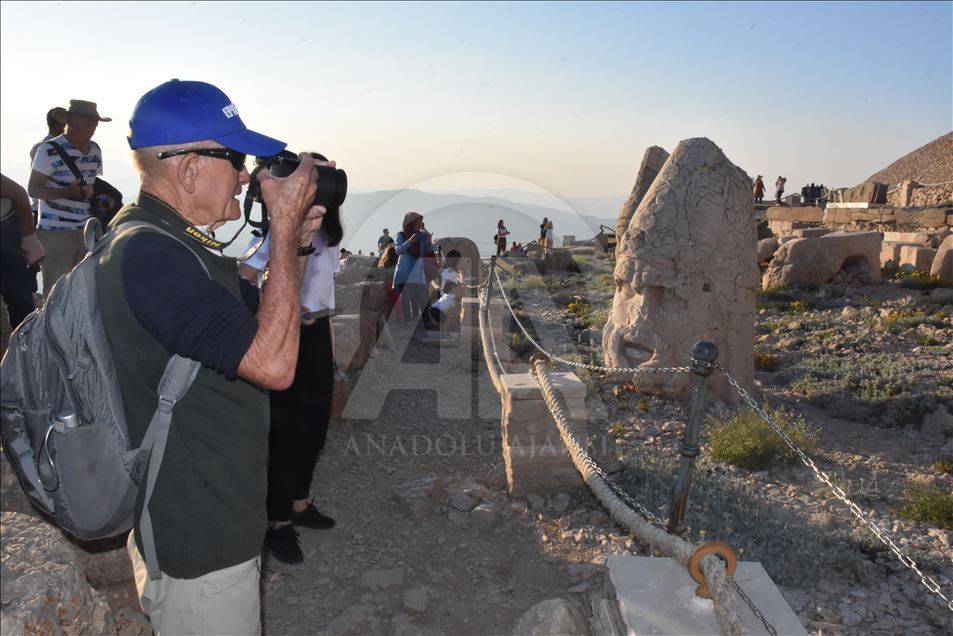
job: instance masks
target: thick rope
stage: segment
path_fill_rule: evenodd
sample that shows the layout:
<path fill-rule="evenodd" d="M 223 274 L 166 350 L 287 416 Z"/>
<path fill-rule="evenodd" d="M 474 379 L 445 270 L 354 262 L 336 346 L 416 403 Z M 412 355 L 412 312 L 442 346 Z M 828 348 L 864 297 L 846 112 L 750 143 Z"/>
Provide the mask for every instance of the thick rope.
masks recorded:
<path fill-rule="evenodd" d="M 531 374 L 541 391 L 574 464 L 587 485 L 615 520 L 628 529 L 634 537 L 647 544 L 655 551 L 670 556 L 686 567 L 697 547 L 648 523 L 616 496 L 603 478 L 596 472 L 579 442 L 571 432 L 565 410 L 553 387 L 540 358 L 530 364 Z M 738 602 L 723 562 L 716 555 L 710 554 L 702 559 L 699 565 L 712 593 L 714 610 L 722 636 L 734 636 L 748 633 Z"/>

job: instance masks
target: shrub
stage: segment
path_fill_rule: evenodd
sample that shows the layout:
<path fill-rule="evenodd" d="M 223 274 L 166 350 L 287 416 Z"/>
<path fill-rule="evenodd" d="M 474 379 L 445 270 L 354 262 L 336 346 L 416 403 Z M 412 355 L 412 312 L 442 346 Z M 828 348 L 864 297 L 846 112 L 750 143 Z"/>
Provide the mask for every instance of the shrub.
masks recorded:
<path fill-rule="evenodd" d="M 953 473 L 953 456 L 943 456 L 937 458 L 931 463 L 931 467 L 934 471 L 947 474 Z"/>
<path fill-rule="evenodd" d="M 516 288 L 523 291 L 538 289 L 546 289 L 546 284 L 544 278 L 540 275 L 534 274 L 517 278 L 513 281 Z"/>
<path fill-rule="evenodd" d="M 953 281 L 937 276 L 932 276 L 928 273 L 923 271 L 913 271 L 915 272 L 902 274 L 898 277 L 900 287 L 909 289 L 926 290 L 949 287 L 953 287 Z"/>
<path fill-rule="evenodd" d="M 614 423 L 608 428 L 608 432 L 615 437 L 622 437 L 625 431 L 625 426 L 621 423 Z"/>
<path fill-rule="evenodd" d="M 511 340 L 510 344 L 513 351 L 520 355 L 536 350 L 535 349 L 534 345 L 524 336 L 522 332 L 513 332 L 509 335 Z"/>
<path fill-rule="evenodd" d="M 930 487 L 920 484 L 913 484 L 908 489 L 903 504 L 894 512 L 910 520 L 921 523 L 929 523 L 945 530 L 953 530 L 953 493 L 944 490 L 936 486 Z"/>
<path fill-rule="evenodd" d="M 639 398 L 636 403 L 636 407 L 639 411 L 644 413 L 649 410 L 649 406 L 647 401 L 643 398 Z"/>
<path fill-rule="evenodd" d="M 780 365 L 780 361 L 778 357 L 769 351 L 764 351 L 757 348 L 754 351 L 754 365 L 756 370 L 760 371 L 773 372 L 777 370 Z"/>
<path fill-rule="evenodd" d="M 589 316 L 591 309 L 590 305 L 577 297 L 568 303 L 567 309 L 579 319 L 583 320 Z"/>
<path fill-rule="evenodd" d="M 755 411 L 747 410 L 738 413 L 726 419 L 716 421 L 709 434 L 708 445 L 710 454 L 714 459 L 752 470 L 760 470 L 766 468 L 773 462 L 789 462 L 797 456 L 794 452 L 772 428 Z M 818 435 L 817 430 L 809 425 L 799 416 L 779 410 L 765 411 L 773 422 L 790 437 L 794 444 L 807 453 L 817 447 Z"/>
<path fill-rule="evenodd" d="M 953 399 L 953 390 L 943 382 L 944 375 L 948 375 L 941 361 L 909 359 L 900 354 L 865 354 L 856 360 L 825 354 L 803 359 L 793 368 L 798 378 L 791 384 L 792 391 L 803 395 L 816 405 L 826 410 L 833 416 L 860 422 L 869 422 L 885 427 L 919 423 L 924 415 L 936 408 L 937 401 Z"/>

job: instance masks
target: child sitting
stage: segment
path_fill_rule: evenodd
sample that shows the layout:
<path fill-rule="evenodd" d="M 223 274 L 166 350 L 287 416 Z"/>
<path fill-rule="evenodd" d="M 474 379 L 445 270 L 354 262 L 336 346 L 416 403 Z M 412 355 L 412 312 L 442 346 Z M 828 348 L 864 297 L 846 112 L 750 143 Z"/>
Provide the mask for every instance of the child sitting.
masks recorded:
<path fill-rule="evenodd" d="M 431 316 L 440 326 L 441 337 L 447 338 L 451 337 L 450 330 L 452 316 L 459 316 L 459 308 L 460 302 L 456 292 L 457 284 L 455 281 L 448 281 L 444 283 L 443 292 L 440 298 L 432 303 L 430 307 Z"/>

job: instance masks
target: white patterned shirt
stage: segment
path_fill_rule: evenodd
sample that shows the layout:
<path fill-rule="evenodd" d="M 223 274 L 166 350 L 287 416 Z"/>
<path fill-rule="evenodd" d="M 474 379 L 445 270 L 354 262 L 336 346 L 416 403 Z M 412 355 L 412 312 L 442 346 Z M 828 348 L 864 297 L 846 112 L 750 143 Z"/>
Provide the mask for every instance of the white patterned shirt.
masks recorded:
<path fill-rule="evenodd" d="M 46 230 L 80 230 L 89 216 L 90 208 L 88 200 L 62 198 L 62 199 L 39 200 L 39 228 Z M 47 187 L 54 188 L 64 188 L 72 186 L 77 183 L 77 179 L 56 150 L 48 143 L 44 143 L 38 148 L 32 164 L 32 170 L 48 176 Z M 88 154 L 84 155 L 68 141 L 64 134 L 50 140 L 59 144 L 74 161 L 87 185 L 93 185 L 97 176 L 103 175 L 103 161 L 100 146 L 91 140 Z"/>

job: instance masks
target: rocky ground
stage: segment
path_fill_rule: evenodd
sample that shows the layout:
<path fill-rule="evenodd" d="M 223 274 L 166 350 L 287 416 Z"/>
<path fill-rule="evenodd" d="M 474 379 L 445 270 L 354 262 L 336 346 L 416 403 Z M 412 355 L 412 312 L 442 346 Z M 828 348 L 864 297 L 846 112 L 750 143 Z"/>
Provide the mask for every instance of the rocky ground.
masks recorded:
<path fill-rule="evenodd" d="M 638 541 L 613 524 L 593 496 L 583 487 L 549 498 L 510 499 L 505 492 L 498 422 L 482 363 L 474 372 L 434 373 L 432 391 L 392 391 L 379 419 L 337 421 L 315 478 L 319 504 L 340 521 L 331 532 L 300 531 L 307 562 L 296 568 L 266 562 L 264 577 L 267 633 L 396 634 L 510 634 L 531 606 L 547 598 L 565 598 L 586 613 L 601 595 L 606 555 L 644 553 Z M 759 346 L 779 358 L 776 371 L 759 373 L 762 396 L 775 406 L 788 406 L 819 430 L 819 446 L 812 454 L 818 465 L 939 584 L 948 598 L 953 592 L 952 531 L 909 521 L 894 512 L 910 481 L 951 488 L 950 476 L 931 471 L 931 461 L 953 450 L 942 431 L 922 429 L 922 420 L 949 399 L 951 364 L 949 289 L 925 293 L 889 282 L 879 286 L 826 288 L 794 298 L 766 295 L 759 318 Z M 810 634 L 942 634 L 953 630 L 953 614 L 878 542 L 806 467 L 795 462 L 752 471 L 702 459 L 687 521 L 691 540 L 722 539 L 736 547 L 741 558 L 762 561 Z M 624 386 L 596 376 L 587 378 L 591 404 L 590 443 L 613 478 L 664 519 L 678 442 L 686 419 L 684 404 L 631 394 Z M 583 272 L 545 280 L 505 279 L 516 297 L 535 298 L 544 287 L 553 302 L 521 308 L 530 328 L 569 334 L 557 353 L 583 360 L 598 360 L 599 336 L 611 295 L 611 262 L 601 257 L 581 258 Z M 831 416 L 856 406 L 810 390 L 808 361 L 833 350 L 855 367 L 862 356 L 897 355 L 880 361 L 900 365 L 899 373 L 920 373 L 910 385 L 892 390 L 903 408 L 879 403 L 862 422 Z M 471 391 L 473 418 L 438 418 L 436 399 L 468 373 L 481 388 Z M 434 349 L 410 348 L 401 364 L 439 366 Z M 515 330 L 509 343 L 526 357 L 531 349 Z M 725 414 L 722 405 L 709 408 L 710 421 Z M 431 442 L 411 448 L 413 438 Z M 432 443 L 443 436 L 442 450 Z M 913 372 L 902 364 L 916 362 Z"/>
<path fill-rule="evenodd" d="M 334 420 L 315 478 L 316 504 L 339 521 L 331 531 L 299 530 L 306 562 L 292 567 L 265 558 L 263 570 L 264 626 L 266 634 L 514 634 L 521 617 L 539 601 L 564 598 L 588 616 L 592 601 L 601 597 L 607 555 L 645 553 L 638 540 L 615 525 L 585 487 L 546 498 L 511 499 L 506 492 L 500 449 L 499 403 L 481 358 L 476 362 L 424 345 L 407 345 L 411 335 L 399 326 L 393 332 L 396 349 L 376 351 L 366 372 L 378 365 L 381 379 L 422 374 L 421 388 L 390 391 L 378 416 Z M 953 292 L 947 288 L 925 292 L 887 282 L 874 286 L 831 285 L 812 292 L 777 291 L 762 298 L 757 342 L 762 352 L 775 357 L 776 369 L 759 373 L 760 394 L 770 405 L 794 410 L 819 430 L 819 444 L 810 454 L 872 521 L 888 533 L 949 596 L 953 596 L 953 529 L 909 521 L 895 511 L 911 482 L 952 489 L 951 476 L 930 468 L 937 458 L 953 454 L 952 432 L 932 419 L 940 406 L 949 405 L 953 388 Z M 703 449 L 687 519 L 690 540 L 721 539 L 736 547 L 741 559 L 761 561 L 810 634 L 947 634 L 953 632 L 953 613 L 892 555 L 802 463 L 777 464 L 756 472 L 710 460 Z M 591 449 L 607 471 L 637 499 L 665 519 L 679 440 L 686 420 L 684 404 L 635 394 L 610 377 L 583 377 L 589 388 Z M 504 277 L 515 298 L 537 298 L 542 290 L 551 301 L 518 309 L 532 329 L 566 334 L 555 352 L 584 361 L 600 361 L 600 334 L 613 289 L 610 260 L 594 256 L 578 258 L 583 272 L 541 279 Z M 131 600 L 129 584 L 103 585 L 122 633 L 149 633 Z M 508 343 L 525 358 L 531 349 L 515 330 Z M 708 423 L 726 415 L 725 406 L 710 406 Z M 865 360 L 873 356 L 883 373 L 866 372 Z M 845 376 L 855 384 L 853 393 L 838 387 Z M 387 391 L 386 380 L 375 380 L 378 393 Z"/>

